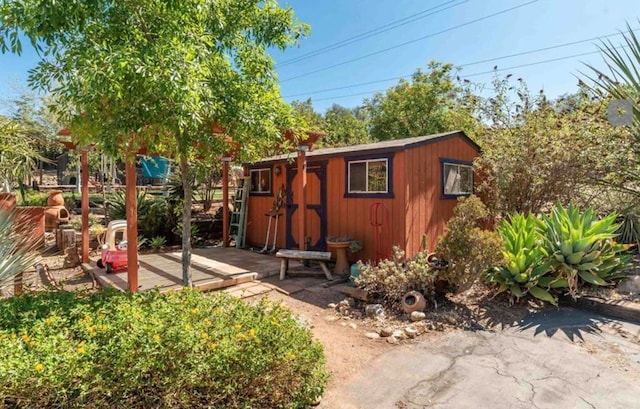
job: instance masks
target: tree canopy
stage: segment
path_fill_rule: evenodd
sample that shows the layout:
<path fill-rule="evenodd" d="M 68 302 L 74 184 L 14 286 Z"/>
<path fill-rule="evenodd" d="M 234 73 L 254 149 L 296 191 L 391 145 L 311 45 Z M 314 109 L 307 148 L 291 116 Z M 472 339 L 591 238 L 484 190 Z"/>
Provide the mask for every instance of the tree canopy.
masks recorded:
<path fill-rule="evenodd" d="M 93 0 L 82 2 L 71 0 L 48 2 L 34 0 L 3 1 L 0 7 L 0 50 L 20 53 L 22 48 L 19 33 L 23 32 L 40 54 L 41 59 L 29 76 L 30 85 L 49 91 L 60 104 L 55 107 L 63 122 L 70 125 L 75 137 L 86 143 L 94 143 L 108 152 L 124 155 L 129 162 L 140 146 L 179 159 L 185 190 L 183 236 L 184 284 L 190 284 L 189 266 L 191 203 L 189 161 L 195 158 L 206 159 L 220 156 L 229 147 L 219 133 L 221 129 L 243 147 L 240 154 L 246 158 L 259 155 L 261 148 L 281 139 L 282 131 L 294 127 L 288 106 L 282 101 L 268 48 L 287 48 L 308 32 L 308 27 L 295 19 L 292 8 L 281 8 L 275 0 L 195 0 L 173 1 L 141 0 L 135 1 Z"/>
<path fill-rule="evenodd" d="M 476 125 L 473 116 L 473 107 L 467 104 L 465 89 L 456 82 L 453 76 L 454 65 L 436 62 L 429 62 L 427 71 L 417 70 L 409 80 L 400 80 L 397 85 L 391 87 L 384 93 L 378 93 L 364 103 L 371 117 L 370 130 L 371 137 L 375 140 L 387 140 L 426 135 L 460 129 L 472 136 Z"/>

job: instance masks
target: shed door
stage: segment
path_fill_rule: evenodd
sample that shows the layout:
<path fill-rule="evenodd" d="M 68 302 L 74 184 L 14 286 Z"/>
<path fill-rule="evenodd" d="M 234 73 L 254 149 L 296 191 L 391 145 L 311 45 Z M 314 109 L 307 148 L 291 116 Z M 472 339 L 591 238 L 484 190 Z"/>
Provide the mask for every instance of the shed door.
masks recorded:
<path fill-rule="evenodd" d="M 306 210 L 305 208 L 306 224 L 306 234 L 308 238 L 308 243 L 307 250 L 322 251 L 326 249 L 327 222 L 326 215 L 327 192 L 326 181 L 326 172 L 327 162 L 307 163 Z M 298 182 L 297 175 L 297 168 L 295 162 L 287 168 L 287 189 L 286 238 L 287 248 L 295 248 L 304 249 L 304 245 L 301 247 L 297 241 L 298 223 L 298 201 L 294 193 Z"/>

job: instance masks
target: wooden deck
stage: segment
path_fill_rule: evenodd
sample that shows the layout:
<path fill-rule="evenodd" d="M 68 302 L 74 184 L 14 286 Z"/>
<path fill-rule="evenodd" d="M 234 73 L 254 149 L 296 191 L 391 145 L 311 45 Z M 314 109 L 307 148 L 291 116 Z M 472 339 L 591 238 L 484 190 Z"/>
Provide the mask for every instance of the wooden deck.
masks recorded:
<path fill-rule="evenodd" d="M 213 290 L 231 286 L 278 274 L 280 267 L 280 260 L 273 256 L 232 248 L 215 247 L 211 248 L 193 250 L 191 261 L 191 269 L 194 286 L 204 290 Z M 181 251 L 176 252 L 149 254 L 141 254 L 139 258 L 140 265 L 138 272 L 139 292 L 157 288 L 161 291 L 177 290 L 182 288 L 182 276 Z M 95 263 L 96 259 L 92 259 L 90 272 L 102 287 L 113 287 L 124 291 L 128 289 L 127 275 L 126 271 L 109 274 L 103 269 L 98 268 Z"/>

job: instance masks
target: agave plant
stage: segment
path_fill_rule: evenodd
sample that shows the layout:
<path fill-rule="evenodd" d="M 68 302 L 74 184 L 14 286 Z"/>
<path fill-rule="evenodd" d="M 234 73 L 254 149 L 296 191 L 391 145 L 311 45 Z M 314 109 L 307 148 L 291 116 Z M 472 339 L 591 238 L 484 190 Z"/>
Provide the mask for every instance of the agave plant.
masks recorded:
<path fill-rule="evenodd" d="M 18 274 L 22 272 L 33 263 L 37 254 L 31 251 L 35 243 L 29 238 L 20 232 L 16 218 L 15 212 L 11 211 L 0 210 L 0 288 L 4 287 L 11 280 Z"/>
<path fill-rule="evenodd" d="M 484 278 L 486 282 L 499 285 L 498 292 L 508 291 L 519 298 L 528 293 L 537 298 L 556 304 L 556 298 L 548 292 L 549 288 L 566 286 L 566 281 L 556 277 L 548 276 L 552 269 L 551 261 L 546 258 L 540 246 L 539 226 L 541 222 L 531 214 L 525 215 L 516 212 L 507 220 L 501 222 L 497 230 L 502 238 L 504 245 L 503 255 L 505 260 L 504 264 L 493 268 L 487 271 Z"/>
<path fill-rule="evenodd" d="M 615 222 L 617 215 L 613 213 L 599 220 L 593 209 L 589 209 L 582 213 L 571 204 L 566 210 L 562 205 L 558 204 L 549 215 L 542 215 L 543 224 L 541 232 L 544 239 L 543 252 L 551 261 L 562 279 L 566 280 L 569 290 L 572 295 L 577 291 L 580 279 L 590 284 L 603 286 L 611 283 L 608 281 L 619 277 L 615 273 L 625 267 L 631 256 L 620 254 L 630 246 L 616 243 L 614 240 L 618 226 Z"/>

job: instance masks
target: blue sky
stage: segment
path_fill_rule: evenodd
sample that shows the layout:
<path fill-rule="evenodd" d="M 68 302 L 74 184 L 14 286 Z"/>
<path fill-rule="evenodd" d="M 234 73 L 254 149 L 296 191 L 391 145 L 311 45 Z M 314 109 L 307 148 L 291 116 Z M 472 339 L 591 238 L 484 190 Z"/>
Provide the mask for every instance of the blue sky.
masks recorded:
<path fill-rule="evenodd" d="M 367 97 L 394 84 L 395 80 L 319 93 L 313 91 L 350 86 L 355 84 L 408 75 L 434 59 L 459 65 L 612 34 L 625 28 L 627 20 L 634 28 L 639 27 L 640 6 L 636 0 L 419 0 L 289 0 L 298 18 L 311 26 L 310 36 L 300 42 L 299 46 L 281 52 L 273 51 L 281 84 L 281 91 L 286 100 L 313 98 L 316 109 L 323 111 L 334 103 L 350 107 L 358 106 Z M 602 59 L 598 53 L 503 71 L 525 79 L 532 90 L 543 89 L 552 97 L 576 90 L 578 70 L 584 69 L 582 61 L 602 67 Z M 472 75 L 492 70 L 494 65 L 503 68 L 596 51 L 596 40 L 578 44 L 464 67 L 460 75 L 476 82 L 488 83 L 493 74 Z M 36 55 L 26 47 L 22 56 L 0 55 L 0 113 L 7 113 L 7 102 L 29 89 L 26 83 L 28 69 L 36 65 Z M 286 61 L 411 16 L 422 17 L 428 13 L 416 14 L 429 9 L 433 11 L 447 9 L 344 47 L 285 65 Z M 311 75 L 307 73 L 431 35 L 444 30 L 449 31 Z M 456 27 L 511 8 L 515 9 L 461 27 Z M 611 37 L 616 44 L 621 37 Z"/>
<path fill-rule="evenodd" d="M 415 1 L 409 0 L 291 0 L 289 4 L 293 7 L 300 20 L 311 25 L 311 33 L 298 47 L 273 54 L 277 61 L 285 61 L 439 5 L 449 9 L 333 51 L 277 68 L 281 82 L 281 91 L 286 100 L 313 98 L 316 109 L 323 111 L 334 103 L 350 107 L 359 105 L 364 98 L 395 84 L 397 80 L 322 93 L 310 92 L 411 74 L 417 67 L 424 67 L 432 59 L 459 65 L 615 33 L 625 28 L 627 20 L 633 28 L 639 27 L 640 5 L 636 0 L 540 0 L 496 16 L 385 52 L 311 75 L 287 81 L 287 79 L 451 28 L 529 2 L 529 0 L 460 0 L 453 2 L 442 0 Z M 584 70 L 583 61 L 602 67 L 602 59 L 599 53 L 504 71 L 525 79 L 532 90 L 543 89 L 552 97 L 576 90 L 578 70 Z M 469 75 L 493 70 L 494 65 L 504 68 L 596 51 L 596 40 L 580 44 L 464 67 L 460 76 L 476 82 L 489 82 L 494 74 Z M 621 37 L 611 37 L 615 44 Z M 358 93 L 365 94 L 348 97 L 343 96 Z"/>

